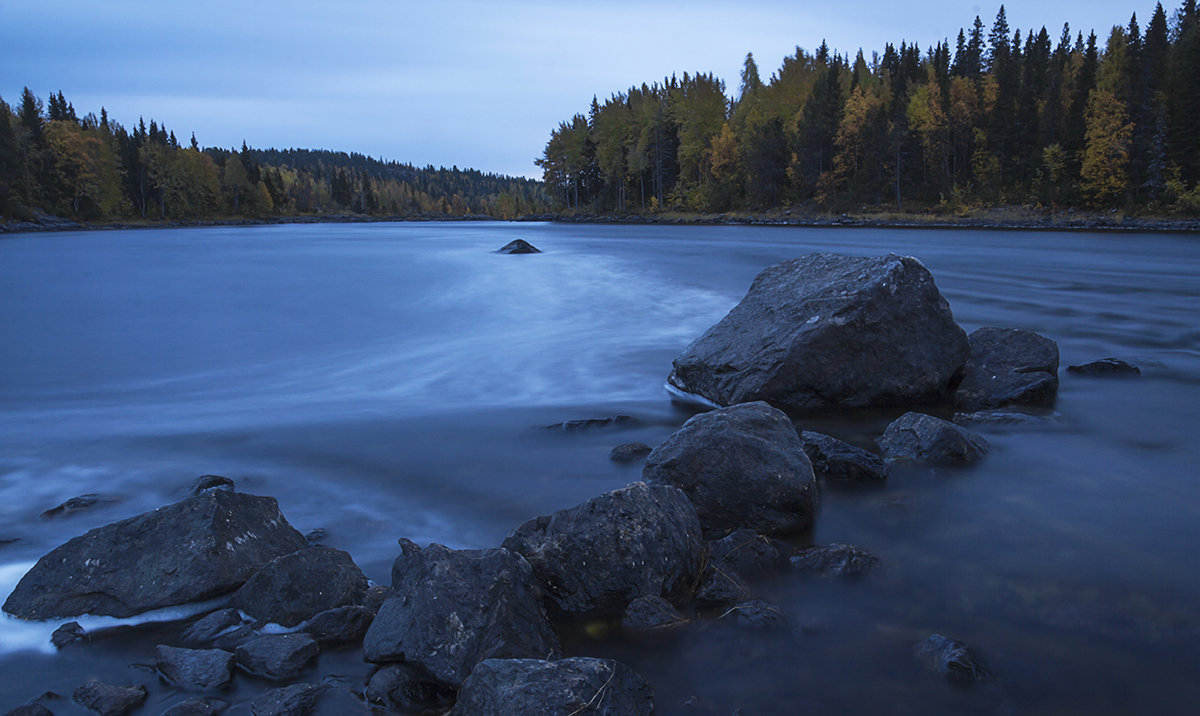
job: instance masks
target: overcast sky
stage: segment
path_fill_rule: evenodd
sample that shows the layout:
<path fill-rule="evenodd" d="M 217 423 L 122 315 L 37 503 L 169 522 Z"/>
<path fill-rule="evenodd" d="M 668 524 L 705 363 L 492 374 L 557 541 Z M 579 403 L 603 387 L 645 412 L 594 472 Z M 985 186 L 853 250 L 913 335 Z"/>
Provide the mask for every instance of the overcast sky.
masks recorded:
<path fill-rule="evenodd" d="M 201 145 L 336 149 L 417 164 L 454 165 L 516 175 L 541 176 L 534 163 L 556 123 L 586 109 L 593 95 L 605 96 L 676 73 L 714 72 L 735 92 L 745 53 L 753 51 L 764 80 L 799 46 L 811 51 L 825 38 L 840 53 L 881 50 L 885 42 L 915 41 L 923 50 L 935 42 L 953 39 L 979 15 L 989 29 L 1000 5 L 940 0 L 821 2 L 603 0 L 599 2 L 434 0 L 425 2 L 392 1 L 158 0 L 0 0 L 0 96 L 13 105 L 26 85 L 43 100 L 60 89 L 80 114 L 106 107 L 111 117 L 131 128 L 141 116 L 158 119 L 185 142 L 194 131 Z M 1126 24 L 1135 10 L 1144 29 L 1155 4 L 1099 0 L 1018 0 L 1005 3 L 1010 27 L 1024 30 L 1046 26 L 1055 40 L 1067 20 L 1074 31 L 1095 29 L 1102 42 L 1114 24 Z M 1172 16 L 1178 1 L 1163 3 Z"/>

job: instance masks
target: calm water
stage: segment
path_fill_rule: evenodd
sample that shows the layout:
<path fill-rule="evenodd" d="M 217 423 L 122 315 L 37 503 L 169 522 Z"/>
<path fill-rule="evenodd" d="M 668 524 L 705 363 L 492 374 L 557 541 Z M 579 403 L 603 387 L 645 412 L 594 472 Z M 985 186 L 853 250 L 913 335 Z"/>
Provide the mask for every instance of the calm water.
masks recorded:
<path fill-rule="evenodd" d="M 233 477 L 242 491 L 273 495 L 298 530 L 328 529 L 327 544 L 348 550 L 371 578 L 386 584 L 398 536 L 462 547 L 495 546 L 518 523 L 638 479 L 641 469 L 617 467 L 606 457 L 612 445 L 637 440 L 656 445 L 689 416 L 662 388 L 672 357 L 738 302 L 756 273 L 770 264 L 819 249 L 874 256 L 891 251 L 917 256 L 929 267 L 964 329 L 996 324 L 1034 330 L 1058 341 L 1064 366 L 1111 355 L 1138 363 L 1144 377 L 1125 381 L 1080 379 L 1064 373 L 1055 411 L 1025 426 L 980 427 L 995 449 L 981 465 L 967 470 L 900 470 L 881 491 L 824 493 L 813 542 L 853 542 L 879 553 L 886 567 L 851 583 L 783 577 L 755 585 L 758 595 L 781 605 L 794 629 L 768 636 L 703 624 L 651 644 L 610 639 L 572 639 L 573 653 L 620 656 L 652 682 L 660 713 L 927 713 L 1192 713 L 1200 699 L 1200 439 L 1200 242 L 1193 236 L 719 227 L 608 227 L 471 223 L 286 226 L 93 232 L 0 239 L 0 600 L 35 559 L 73 535 L 181 498 L 193 477 L 211 472 Z M 174 624 L 117 628 L 85 648 L 50 654 L 46 640 L 56 624 L 30 625 L 0 619 L 0 711 L 49 689 L 66 695 L 89 675 L 150 686 L 152 710 L 182 699 L 135 666 L 153 661 L 153 644 L 172 638 Z M 998 677 L 993 686 L 962 691 L 923 671 L 911 656 L 912 644 L 935 630 L 981 650 Z M 799 422 L 869 447 L 890 416 L 860 414 Z M 370 670 L 353 651 L 322 655 L 319 672 L 358 687 Z M 540 431 L 542 424 L 617 414 L 636 417 L 627 427 L 571 434 Z M 47 521 L 39 513 L 83 492 L 113 500 L 91 510 Z M 547 252 L 536 256 L 500 256 L 491 251 L 520 236 Z M 234 699 L 264 687 L 240 676 Z M 684 708 L 691 696 L 711 710 Z M 51 708 L 70 714 L 69 699 Z"/>

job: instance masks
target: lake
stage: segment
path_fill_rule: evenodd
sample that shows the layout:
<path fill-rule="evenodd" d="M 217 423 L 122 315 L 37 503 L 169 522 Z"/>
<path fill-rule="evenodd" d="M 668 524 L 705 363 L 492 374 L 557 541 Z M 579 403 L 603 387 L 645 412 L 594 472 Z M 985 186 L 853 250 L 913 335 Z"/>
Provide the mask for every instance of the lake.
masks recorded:
<path fill-rule="evenodd" d="M 926 265 L 966 331 L 988 325 L 1031 329 L 1058 342 L 1063 366 L 1112 356 L 1141 366 L 1137 380 L 1086 379 L 1062 372 L 1057 404 L 1022 424 L 975 426 L 994 446 L 986 460 L 971 469 L 897 469 L 882 490 L 823 492 L 812 543 L 855 543 L 880 555 L 882 568 L 853 582 L 782 575 L 753 585 L 757 596 L 779 604 L 792 626 L 777 633 L 744 632 L 708 620 L 650 643 L 611 634 L 565 635 L 571 654 L 619 657 L 648 679 L 662 714 L 864 713 L 1194 713 L 1200 692 L 1200 386 L 1200 243 L 1195 235 L 474 223 L 406 223 L 193 228 L 24 235 L 0 242 L 0 600 L 40 555 L 83 531 L 181 499 L 199 474 L 229 475 L 241 491 L 274 496 L 297 530 L 327 530 L 325 544 L 349 551 L 370 578 L 387 585 L 398 537 L 459 547 L 496 547 L 513 526 L 639 479 L 640 469 L 610 462 L 610 448 L 632 440 L 657 445 L 693 414 L 663 388 L 673 357 L 738 302 L 760 269 L 812 251 L 914 255 Z M 0 711 L 50 690 L 68 696 L 51 709 L 70 713 L 69 693 L 89 676 L 149 684 L 151 711 L 182 699 L 133 664 L 153 663 L 153 645 L 177 632 L 177 624 L 94 620 L 85 627 L 113 626 L 86 646 L 54 653 L 47 641 L 56 624 L 27 624 L 0 617 Z M 975 689 L 954 688 L 913 659 L 912 645 L 934 631 L 967 642 L 984 656 L 997 679 Z M 876 411 L 798 419 L 796 424 L 870 447 L 894 413 Z M 322 654 L 318 673 L 360 688 L 371 669 L 352 650 Z M 571 433 L 541 426 L 621 414 L 634 419 L 618 426 Z M 105 499 L 97 506 L 52 519 L 40 513 L 87 492 Z M 507 257 L 493 251 L 520 236 L 544 254 Z M 242 676 L 228 698 L 235 700 L 266 687 Z"/>

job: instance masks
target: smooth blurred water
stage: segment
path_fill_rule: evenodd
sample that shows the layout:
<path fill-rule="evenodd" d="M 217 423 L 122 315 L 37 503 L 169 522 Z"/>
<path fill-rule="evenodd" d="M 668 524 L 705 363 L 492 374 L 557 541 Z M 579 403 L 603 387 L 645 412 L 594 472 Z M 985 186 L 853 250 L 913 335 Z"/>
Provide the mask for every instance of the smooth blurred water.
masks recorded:
<path fill-rule="evenodd" d="M 857 543 L 880 554 L 885 568 L 866 579 L 847 583 L 783 577 L 755 587 L 804 628 L 773 636 L 739 633 L 708 623 L 656 644 L 585 638 L 570 642 L 574 653 L 620 655 L 656 687 L 659 713 L 707 713 L 682 706 L 693 695 L 719 713 L 845 712 L 1190 713 L 1200 698 L 1200 579 L 1194 565 L 1200 541 L 1200 244 L 1195 236 L 891 230 L 439 223 L 280 226 L 119 231 L 19 236 L 0 240 L 0 586 L 5 595 L 30 563 L 73 535 L 181 498 L 193 477 L 211 472 L 233 477 L 242 491 L 273 495 L 298 530 L 328 529 L 328 544 L 350 551 L 371 578 L 386 583 L 398 536 L 462 547 L 495 546 L 515 524 L 636 480 L 641 470 L 611 464 L 607 451 L 623 441 L 660 442 L 689 416 L 662 388 L 672 357 L 736 304 L 762 267 L 812 251 L 912 254 L 926 263 L 964 328 L 997 325 L 1032 329 L 1058 341 L 1064 365 L 1115 355 L 1142 366 L 1142 379 L 1086 380 L 1064 373 L 1055 412 L 1029 425 L 979 428 L 995 447 L 983 464 L 968 470 L 901 470 L 878 492 L 826 492 L 812 540 Z M 90 674 L 157 683 L 124 665 L 151 659 L 160 627 L 143 626 L 69 653 L 43 653 L 52 625 L 31 625 L 0 620 L 0 707 L 8 709 L 49 688 L 66 694 Z M 985 654 L 999 678 L 993 686 L 963 692 L 922 671 L 910 654 L 912 643 L 935 631 L 969 642 Z M 890 415 L 861 413 L 800 421 L 869 447 Z M 540 430 L 549 423 L 617 414 L 635 417 L 627 426 L 574 433 Z M 83 492 L 113 500 L 55 520 L 39 513 Z M 354 653 L 322 655 L 320 673 L 366 674 Z M 540 255 L 504 256 L 493 251 L 520 236 L 546 251 Z M 152 687 L 152 704 L 167 705 L 175 695 Z"/>

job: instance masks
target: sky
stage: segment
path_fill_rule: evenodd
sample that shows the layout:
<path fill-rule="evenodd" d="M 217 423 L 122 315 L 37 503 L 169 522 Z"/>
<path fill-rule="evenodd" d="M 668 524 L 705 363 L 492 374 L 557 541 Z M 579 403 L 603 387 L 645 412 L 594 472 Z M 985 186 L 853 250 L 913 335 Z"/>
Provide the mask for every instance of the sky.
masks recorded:
<path fill-rule="evenodd" d="M 418 165 L 471 167 L 488 172 L 541 178 L 536 165 L 552 129 L 599 98 L 685 72 L 714 72 L 734 94 L 746 53 L 753 52 L 764 82 L 798 46 L 812 52 L 824 39 L 840 53 L 882 51 L 884 43 L 916 42 L 923 50 L 944 39 L 950 42 L 979 15 L 989 29 L 1000 5 L 939 0 L 824 2 L 606 0 L 590 3 L 561 0 L 481 1 L 473 0 L 393 1 L 159 0 L 0 0 L 0 97 L 14 105 L 26 85 L 42 100 L 61 90 L 80 115 L 106 108 L 111 118 L 131 128 L 140 117 L 157 119 L 185 143 L 194 132 L 201 146 L 338 149 Z M 1056 40 L 1065 21 L 1085 34 L 1094 28 L 1102 44 L 1113 24 L 1125 25 L 1134 11 L 1143 29 L 1155 6 L 1146 0 L 1011 0 L 1004 4 L 1011 29 L 1047 29 Z M 1165 2 L 1171 17 L 1179 2 Z"/>

